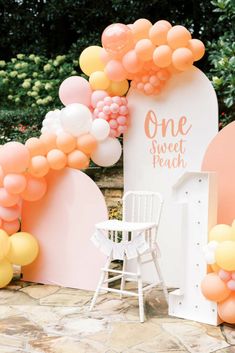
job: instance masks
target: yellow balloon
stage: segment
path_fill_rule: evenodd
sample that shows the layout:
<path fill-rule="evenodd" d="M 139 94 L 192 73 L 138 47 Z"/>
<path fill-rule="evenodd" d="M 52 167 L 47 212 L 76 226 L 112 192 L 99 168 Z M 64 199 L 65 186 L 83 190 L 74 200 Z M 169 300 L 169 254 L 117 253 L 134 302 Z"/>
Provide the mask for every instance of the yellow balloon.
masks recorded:
<path fill-rule="evenodd" d="M 24 232 L 19 232 L 10 236 L 11 247 L 9 252 L 7 256 L 7 258 L 11 263 L 22 266 L 27 265 L 33 262 L 36 258 L 38 254 L 39 250 L 38 242 L 37 241 L 31 234 Z"/>
<path fill-rule="evenodd" d="M 110 83 L 110 79 L 107 76 L 104 71 L 97 71 L 95 72 L 94 72 L 90 75 L 89 82 L 93 90 L 105 90 L 109 87 Z"/>
<path fill-rule="evenodd" d="M 8 234 L 4 231 L 5 230 L 0 229 L 0 261 L 5 258 L 8 253 L 10 249 L 10 242 Z"/>
<path fill-rule="evenodd" d="M 232 223 L 232 240 L 234 240 L 235 242 L 235 219 Z"/>
<path fill-rule="evenodd" d="M 90 76 L 92 72 L 99 71 L 103 71 L 105 66 L 100 57 L 100 53 L 102 49 L 101 47 L 97 46 L 90 46 L 83 50 L 80 56 L 79 60 L 79 64 L 81 69 L 86 75 Z"/>
<path fill-rule="evenodd" d="M 0 261 L 0 288 L 2 288 L 6 286 L 11 280 L 13 276 L 13 268 L 11 264 L 7 259 L 2 259 L 4 260 Z"/>
<path fill-rule="evenodd" d="M 222 242 L 228 240 L 233 240 L 233 231 L 231 226 L 224 224 L 218 224 L 211 229 L 209 233 L 209 241 L 213 241 L 212 240 L 219 242 Z"/>
<path fill-rule="evenodd" d="M 231 241 L 227 240 L 229 241 L 224 241 L 220 243 L 216 249 L 215 254 L 216 262 L 218 266 L 227 271 L 235 271 L 235 241 Z"/>
<path fill-rule="evenodd" d="M 128 80 L 124 80 L 124 81 L 117 82 L 111 81 L 111 83 L 107 90 L 110 95 L 115 96 L 122 96 L 126 94 L 129 88 L 129 85 Z"/>

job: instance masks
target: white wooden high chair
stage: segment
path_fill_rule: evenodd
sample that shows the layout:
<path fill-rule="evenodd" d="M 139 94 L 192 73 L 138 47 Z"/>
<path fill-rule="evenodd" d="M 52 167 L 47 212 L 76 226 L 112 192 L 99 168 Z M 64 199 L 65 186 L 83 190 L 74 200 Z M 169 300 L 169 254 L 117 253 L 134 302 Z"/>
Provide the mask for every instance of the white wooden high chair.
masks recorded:
<path fill-rule="evenodd" d="M 143 286 L 141 265 L 151 261 L 154 265 L 167 302 L 168 300 L 168 293 L 165 285 L 163 279 L 159 265 L 158 260 L 159 251 L 156 240 L 163 202 L 161 195 L 155 192 L 130 191 L 126 193 L 123 198 L 123 220 L 109 220 L 96 224 L 96 231 L 92 238 L 95 245 L 108 256 L 107 261 L 102 271 L 100 279 L 89 309 L 92 310 L 96 302 L 98 295 L 101 290 L 118 293 L 126 295 L 137 296 L 139 301 L 139 308 L 140 322 L 144 322 L 144 307 L 143 292 L 155 286 L 159 283 L 153 283 Z M 125 284 L 126 280 L 137 281 L 138 285 L 138 292 L 130 291 L 125 290 Z M 116 259 L 123 260 L 123 267 L 120 271 L 109 268 L 111 261 Z M 127 260 L 136 258 L 136 272 L 126 272 Z M 120 289 L 109 288 L 107 285 L 111 282 L 121 278 L 121 284 Z M 117 276 L 105 279 L 109 273 L 113 273 Z M 146 254 L 148 258 L 146 261 Z"/>

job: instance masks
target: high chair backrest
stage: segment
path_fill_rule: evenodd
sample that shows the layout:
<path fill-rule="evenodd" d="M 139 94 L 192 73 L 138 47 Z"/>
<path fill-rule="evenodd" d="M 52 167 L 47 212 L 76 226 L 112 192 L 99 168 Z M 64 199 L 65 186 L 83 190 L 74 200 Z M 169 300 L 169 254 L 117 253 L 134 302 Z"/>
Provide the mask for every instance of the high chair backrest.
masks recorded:
<path fill-rule="evenodd" d="M 163 199 L 160 193 L 155 192 L 141 191 L 129 191 L 124 194 L 123 199 L 123 220 L 131 222 L 151 222 L 159 224 L 163 203 Z"/>

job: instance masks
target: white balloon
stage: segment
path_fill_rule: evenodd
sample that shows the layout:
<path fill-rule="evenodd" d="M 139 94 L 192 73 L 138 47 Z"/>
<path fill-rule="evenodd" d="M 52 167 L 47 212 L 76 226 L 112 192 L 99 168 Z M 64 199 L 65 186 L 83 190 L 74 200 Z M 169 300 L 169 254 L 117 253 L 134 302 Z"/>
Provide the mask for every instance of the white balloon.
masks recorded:
<path fill-rule="evenodd" d="M 90 131 L 92 123 L 92 115 L 89 109 L 85 105 L 78 103 L 68 104 L 61 112 L 60 117 L 60 119 L 62 127 L 66 132 L 70 133 L 74 136 L 76 137 L 82 134 L 87 133 Z"/>
<path fill-rule="evenodd" d="M 211 241 L 207 244 L 208 248 L 208 249 L 213 250 L 215 251 L 218 246 L 219 246 L 219 242 L 218 242 L 214 240 L 212 241 Z"/>
<path fill-rule="evenodd" d="M 208 251 L 205 255 L 205 259 L 208 265 L 209 264 L 214 264 L 216 262 L 215 258 L 215 254 L 212 252 Z"/>
<path fill-rule="evenodd" d="M 94 163 L 100 166 L 106 167 L 111 166 L 116 163 L 119 159 L 121 155 L 122 151 L 122 148 L 120 143 L 118 139 L 109 137 L 106 140 L 99 143 L 98 146 L 95 151 L 91 154 L 91 158 Z"/>
<path fill-rule="evenodd" d="M 43 128 L 42 126 L 41 132 L 42 134 L 50 132 L 49 128 L 44 126 Z"/>
<path fill-rule="evenodd" d="M 106 120 L 102 119 L 95 119 L 92 123 L 91 131 L 90 131 L 93 136 L 99 141 L 103 141 L 104 140 L 108 137 L 110 132 L 110 128 L 109 124 Z"/>

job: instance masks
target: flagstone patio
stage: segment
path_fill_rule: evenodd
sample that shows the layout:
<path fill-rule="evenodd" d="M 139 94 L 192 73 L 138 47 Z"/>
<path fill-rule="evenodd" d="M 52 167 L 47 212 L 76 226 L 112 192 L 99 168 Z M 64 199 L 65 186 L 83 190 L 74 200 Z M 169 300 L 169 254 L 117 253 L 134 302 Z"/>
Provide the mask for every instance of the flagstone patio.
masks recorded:
<path fill-rule="evenodd" d="M 137 298 L 129 297 L 121 300 L 116 294 L 106 294 L 100 295 L 96 307 L 92 312 L 87 311 L 93 293 L 88 291 L 22 282 L 15 280 L 7 287 L 0 290 L 0 353 L 109 353 L 155 353 L 160 352 L 165 353 L 169 352 L 180 353 L 186 352 L 197 353 L 207 353 L 211 352 L 224 353 L 235 353 L 235 327 L 231 325 L 223 325 L 216 327 L 167 316 L 167 306 L 161 291 L 157 288 L 150 291 L 145 297 L 146 322 L 142 324 L 139 322 Z"/>

